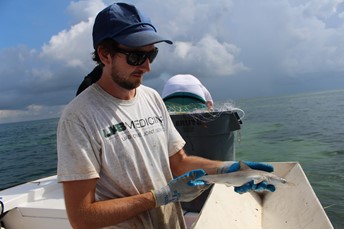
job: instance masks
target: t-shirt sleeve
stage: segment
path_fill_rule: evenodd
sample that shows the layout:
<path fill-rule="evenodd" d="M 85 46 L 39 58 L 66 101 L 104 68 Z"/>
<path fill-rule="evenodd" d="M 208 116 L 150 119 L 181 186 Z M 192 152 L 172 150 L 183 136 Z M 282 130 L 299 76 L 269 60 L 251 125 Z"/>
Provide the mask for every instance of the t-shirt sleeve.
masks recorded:
<path fill-rule="evenodd" d="M 185 142 L 181 135 L 180 134 L 176 129 L 170 117 L 171 116 L 167 116 L 170 124 L 168 125 L 172 128 L 169 128 L 168 133 L 168 144 L 169 156 L 171 156 L 173 155 L 183 148 L 185 144 Z"/>
<path fill-rule="evenodd" d="M 84 180 L 88 179 L 99 178 L 100 164 L 100 155 L 98 155 L 94 149 L 93 141 L 85 129 L 85 127 L 79 123 L 66 119 L 62 117 L 59 122 L 57 132 L 57 146 L 58 160 L 57 173 L 59 182 L 77 180 Z"/>

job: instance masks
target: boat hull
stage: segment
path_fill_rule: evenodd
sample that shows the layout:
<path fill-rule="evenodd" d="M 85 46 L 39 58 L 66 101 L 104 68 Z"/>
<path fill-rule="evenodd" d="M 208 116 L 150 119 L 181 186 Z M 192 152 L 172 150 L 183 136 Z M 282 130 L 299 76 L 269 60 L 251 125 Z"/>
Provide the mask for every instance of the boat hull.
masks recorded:
<path fill-rule="evenodd" d="M 0 195 L 4 204 L 4 208 L 5 216 L 1 219 L 6 229 L 34 228 L 37 229 L 67 229 L 72 228 L 68 220 L 65 207 L 63 193 L 62 185 L 57 182 L 57 175 L 48 177 L 20 185 L 1 191 Z"/>

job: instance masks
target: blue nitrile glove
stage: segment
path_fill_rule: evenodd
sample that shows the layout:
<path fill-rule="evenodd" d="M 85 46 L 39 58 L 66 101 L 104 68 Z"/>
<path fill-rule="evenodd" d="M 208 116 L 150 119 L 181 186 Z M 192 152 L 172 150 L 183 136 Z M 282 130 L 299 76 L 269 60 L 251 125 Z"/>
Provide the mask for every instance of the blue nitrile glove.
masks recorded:
<path fill-rule="evenodd" d="M 273 192 L 276 190 L 275 186 L 271 184 L 269 184 L 265 181 L 261 182 L 257 184 L 254 184 L 254 181 L 250 181 L 241 186 L 237 187 L 234 187 L 234 191 L 241 194 L 246 192 L 253 191 L 262 191 L 267 190 Z M 273 172 L 274 169 L 272 165 L 270 164 L 263 163 L 259 162 L 253 162 L 245 161 L 243 162 L 251 168 L 251 169 L 260 170 L 268 172 Z M 219 168 L 218 167 L 217 173 L 226 173 L 235 172 L 239 170 L 240 168 L 240 163 L 238 162 L 225 162 L 223 166 Z"/>
<path fill-rule="evenodd" d="M 168 185 L 160 189 L 152 191 L 156 201 L 156 207 L 167 204 L 171 202 L 176 202 L 180 201 L 184 202 L 188 202 L 194 199 L 200 195 L 200 194 L 211 186 L 203 182 L 197 181 L 193 181 L 205 175 L 205 171 L 200 169 L 201 170 L 193 170 L 183 175 L 176 178 L 168 183 Z"/>

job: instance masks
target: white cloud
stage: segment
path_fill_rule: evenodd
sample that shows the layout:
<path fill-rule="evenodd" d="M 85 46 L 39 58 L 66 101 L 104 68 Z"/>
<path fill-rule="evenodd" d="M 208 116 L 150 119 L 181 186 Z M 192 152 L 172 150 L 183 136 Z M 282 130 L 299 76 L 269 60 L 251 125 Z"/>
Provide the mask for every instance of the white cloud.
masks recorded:
<path fill-rule="evenodd" d="M 188 54 L 189 54 L 192 49 L 192 43 L 190 42 L 185 42 L 179 41 L 181 42 L 174 42 L 176 43 L 175 52 L 176 56 L 182 59 L 186 59 Z"/>
<path fill-rule="evenodd" d="M 344 27 L 338 28 L 334 28 L 328 25 L 325 19 L 331 14 L 335 13 L 335 8 L 338 2 L 334 1 L 327 1 L 326 3 L 318 1 L 313 1 L 306 7 L 297 7 L 294 11 L 290 11 L 290 17 L 288 17 L 289 25 L 286 35 L 288 35 L 288 40 L 285 41 L 289 43 L 285 50 L 286 55 L 284 59 L 281 59 L 282 66 L 284 66 L 285 71 L 290 73 L 292 75 L 307 73 L 313 73 L 331 71 L 335 69 L 342 70 L 344 69 L 343 55 L 344 51 L 344 43 L 342 37 L 343 37 Z"/>
<path fill-rule="evenodd" d="M 41 58 L 47 58 L 51 61 L 55 61 L 55 60 L 63 62 L 67 65 L 73 67 L 84 67 L 89 65 L 90 55 L 92 51 L 92 39 L 91 32 L 94 20 L 91 16 L 87 21 L 82 21 L 77 24 L 73 26 L 68 30 L 61 31 L 59 34 L 53 36 L 50 40 L 48 44 L 44 44 L 42 48 Z"/>
<path fill-rule="evenodd" d="M 85 69 L 89 68 L 91 62 L 91 52 L 93 51 L 92 40 L 92 29 L 95 17 L 99 11 L 106 7 L 103 1 L 99 0 L 89 0 L 85 1 L 72 1 L 69 6 L 68 10 L 75 20 L 75 24 L 68 29 L 66 29 L 51 37 L 50 41 L 42 46 L 42 50 L 40 57 L 45 59 L 49 59 L 50 62 L 55 61 L 59 61 L 70 67 L 79 67 Z"/>
<path fill-rule="evenodd" d="M 82 21 L 88 21 L 89 17 L 94 17 L 101 10 L 107 6 L 102 0 L 86 0 L 82 1 L 72 1 L 69 6 L 68 10 L 75 20 L 76 25 L 78 22 Z"/>
<path fill-rule="evenodd" d="M 198 73 L 204 72 L 202 75 L 223 76 L 228 76 L 236 73 L 242 71 L 249 70 L 243 63 L 236 63 L 235 55 L 239 53 L 239 48 L 234 45 L 225 42 L 221 43 L 214 38 L 210 35 L 205 35 L 201 40 L 194 44 L 187 42 L 176 42 L 176 46 L 174 54 L 175 62 L 178 66 L 183 65 L 187 65 L 198 66 Z"/>

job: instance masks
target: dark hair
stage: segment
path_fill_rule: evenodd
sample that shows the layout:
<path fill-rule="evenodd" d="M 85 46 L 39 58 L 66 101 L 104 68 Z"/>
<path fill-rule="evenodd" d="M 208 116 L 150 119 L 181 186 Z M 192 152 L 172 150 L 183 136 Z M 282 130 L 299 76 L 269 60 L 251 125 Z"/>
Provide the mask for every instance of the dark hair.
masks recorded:
<path fill-rule="evenodd" d="M 79 86 L 76 95 L 78 95 L 88 87 L 95 83 L 100 79 L 102 74 L 102 70 L 103 66 L 100 64 L 96 66 L 88 75 L 84 77 L 84 79 L 80 85 Z"/>
<path fill-rule="evenodd" d="M 92 54 L 92 60 L 93 60 L 99 64 L 99 65 L 103 65 L 100 59 L 97 51 L 98 47 L 101 47 L 103 50 L 103 52 L 108 53 L 113 57 L 115 55 L 116 51 L 115 51 L 119 44 L 114 40 L 110 38 L 107 38 L 98 44 L 96 49 Z"/>

